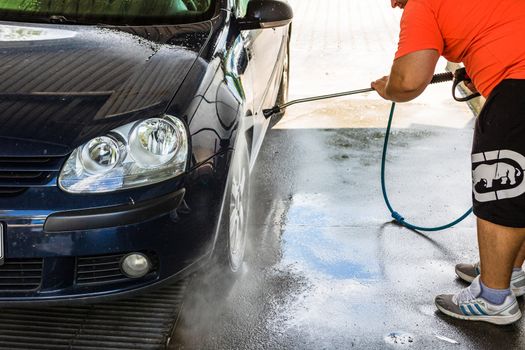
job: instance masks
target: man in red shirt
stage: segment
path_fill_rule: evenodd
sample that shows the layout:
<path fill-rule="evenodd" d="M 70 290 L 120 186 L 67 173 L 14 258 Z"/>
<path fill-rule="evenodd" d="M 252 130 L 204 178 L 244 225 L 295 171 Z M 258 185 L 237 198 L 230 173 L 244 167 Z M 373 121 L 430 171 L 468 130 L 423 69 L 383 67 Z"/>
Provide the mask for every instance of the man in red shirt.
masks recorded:
<path fill-rule="evenodd" d="M 440 295 L 435 298 L 436 307 L 445 314 L 459 319 L 490 322 L 496 324 L 510 324 L 520 319 L 522 315 L 515 298 L 525 294 L 525 274 L 522 268 L 525 256 L 525 99 L 523 94 L 525 90 L 525 1 L 521 0 L 403 0 L 391 0 L 391 6 L 403 8 L 399 46 L 389 75 L 373 82 L 372 86 L 383 98 L 398 102 L 410 101 L 422 93 L 431 80 L 439 57 L 443 56 L 451 62 L 463 62 L 474 86 L 488 99 L 476 122 L 472 152 L 473 208 L 476 215 L 480 263 L 456 265 L 456 274 L 472 284 L 455 295 Z"/>

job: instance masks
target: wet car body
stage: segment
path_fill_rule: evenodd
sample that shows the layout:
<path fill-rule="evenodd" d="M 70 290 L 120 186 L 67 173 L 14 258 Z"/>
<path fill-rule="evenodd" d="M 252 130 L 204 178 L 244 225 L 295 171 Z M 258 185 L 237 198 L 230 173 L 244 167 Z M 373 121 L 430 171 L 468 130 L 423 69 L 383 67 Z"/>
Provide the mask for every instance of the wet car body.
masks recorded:
<path fill-rule="evenodd" d="M 286 56 L 289 27 L 241 31 L 237 23 L 242 14 L 238 2 L 222 0 L 215 4 L 211 19 L 197 23 L 134 26 L 46 24 L 42 23 L 0 22 L 0 123 L 0 221 L 3 233 L 3 264 L 0 268 L 0 302 L 21 303 L 68 301 L 83 301 L 126 294 L 180 278 L 207 263 L 220 233 L 219 227 L 231 161 L 240 135 L 245 140 L 248 169 L 252 168 L 269 123 L 261 109 L 271 107 L 276 101 Z M 165 115 L 177 116 L 186 125 L 190 147 L 185 174 L 162 182 L 126 190 L 96 194 L 68 194 L 58 186 L 59 174 L 72 151 L 88 141 L 127 123 Z M 147 254 L 154 266 L 143 278 L 132 279 L 122 274 L 119 264 L 124 256 L 132 251 Z"/>

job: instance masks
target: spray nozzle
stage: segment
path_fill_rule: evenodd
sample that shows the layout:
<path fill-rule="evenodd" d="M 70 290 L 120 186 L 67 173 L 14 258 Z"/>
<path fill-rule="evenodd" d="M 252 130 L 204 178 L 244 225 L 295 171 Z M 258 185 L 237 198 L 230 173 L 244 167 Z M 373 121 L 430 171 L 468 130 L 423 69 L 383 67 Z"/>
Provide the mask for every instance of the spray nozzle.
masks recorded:
<path fill-rule="evenodd" d="M 269 109 L 264 109 L 263 112 L 264 117 L 267 119 L 271 117 L 273 116 L 271 115 L 277 114 L 281 112 L 281 110 L 280 106 L 277 105 Z"/>

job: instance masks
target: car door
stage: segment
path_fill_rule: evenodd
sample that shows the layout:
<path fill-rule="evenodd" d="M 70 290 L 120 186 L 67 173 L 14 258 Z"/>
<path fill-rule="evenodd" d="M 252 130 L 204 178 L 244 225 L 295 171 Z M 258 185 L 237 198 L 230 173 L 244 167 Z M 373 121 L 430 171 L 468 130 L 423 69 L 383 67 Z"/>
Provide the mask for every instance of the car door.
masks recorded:
<path fill-rule="evenodd" d="M 286 46 L 284 45 L 287 39 L 288 33 L 288 27 L 280 27 L 269 29 L 260 29 L 245 31 L 241 34 L 245 37 L 246 48 L 250 61 L 253 79 L 252 79 L 254 118 L 253 140 L 251 166 L 253 167 L 256 157 L 261 146 L 270 121 L 264 117 L 262 110 L 273 106 L 277 97 L 282 71 L 282 64 Z M 236 14 L 237 18 L 241 18 L 245 15 L 248 4 L 250 0 L 236 0 Z"/>

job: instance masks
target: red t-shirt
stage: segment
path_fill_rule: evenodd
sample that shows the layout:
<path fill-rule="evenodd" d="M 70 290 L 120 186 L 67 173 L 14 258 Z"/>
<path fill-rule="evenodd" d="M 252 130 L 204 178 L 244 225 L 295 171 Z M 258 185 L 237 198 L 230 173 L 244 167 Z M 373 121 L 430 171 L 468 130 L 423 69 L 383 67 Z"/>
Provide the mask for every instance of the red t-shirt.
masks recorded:
<path fill-rule="evenodd" d="M 484 96 L 488 96 L 494 87 L 506 78 L 525 79 L 525 0 L 409 0 L 405 8 L 401 21 L 401 30 L 398 50 L 395 57 L 396 59 L 412 52 L 427 49 L 435 49 L 448 60 L 454 62 L 463 62 L 476 87 Z"/>

